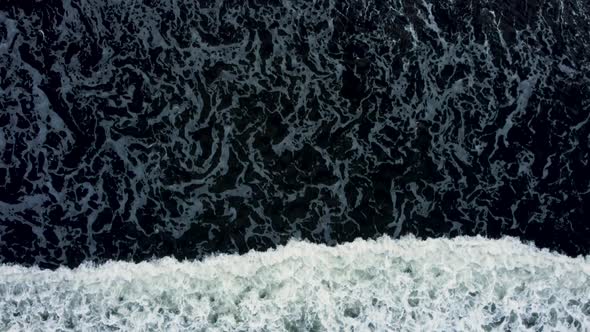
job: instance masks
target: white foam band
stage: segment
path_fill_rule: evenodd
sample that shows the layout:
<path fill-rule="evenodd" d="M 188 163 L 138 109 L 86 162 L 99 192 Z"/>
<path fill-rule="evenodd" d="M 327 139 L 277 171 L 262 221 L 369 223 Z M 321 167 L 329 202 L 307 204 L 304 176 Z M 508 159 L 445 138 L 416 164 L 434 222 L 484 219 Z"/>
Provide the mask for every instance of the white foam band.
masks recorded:
<path fill-rule="evenodd" d="M 107 331 L 119 328 L 125 330 L 288 331 L 374 331 L 397 330 L 411 331 L 490 330 L 536 330 L 543 326 L 549 330 L 582 330 L 590 326 L 590 257 L 571 258 L 535 248 L 511 238 L 496 240 L 469 238 L 419 240 L 411 237 L 394 240 L 384 237 L 374 241 L 357 240 L 334 248 L 297 241 L 266 253 L 252 252 L 242 256 L 221 255 L 198 262 L 181 262 L 168 258 L 141 263 L 109 262 L 99 266 L 87 264 L 73 270 L 64 268 L 54 271 L 16 266 L 0 266 L 0 331 L 51 331 L 62 329 Z"/>

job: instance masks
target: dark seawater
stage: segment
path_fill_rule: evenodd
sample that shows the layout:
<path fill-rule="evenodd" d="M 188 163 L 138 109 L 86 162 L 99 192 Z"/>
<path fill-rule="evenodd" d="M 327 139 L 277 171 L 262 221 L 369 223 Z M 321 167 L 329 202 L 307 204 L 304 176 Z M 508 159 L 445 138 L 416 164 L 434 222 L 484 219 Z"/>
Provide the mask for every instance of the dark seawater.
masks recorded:
<path fill-rule="evenodd" d="M 383 235 L 435 237 L 479 234 L 494 238 L 509 234 L 572 256 L 590 253 L 590 7 L 585 0 L 512 1 L 310 0 L 257 1 L 95 0 L 31 1 L 0 1 L 0 261 L 53 268 L 60 265 L 77 266 L 83 261 L 140 260 L 155 257 L 200 258 L 213 252 L 242 252 L 273 247 L 294 237 L 329 244 Z"/>

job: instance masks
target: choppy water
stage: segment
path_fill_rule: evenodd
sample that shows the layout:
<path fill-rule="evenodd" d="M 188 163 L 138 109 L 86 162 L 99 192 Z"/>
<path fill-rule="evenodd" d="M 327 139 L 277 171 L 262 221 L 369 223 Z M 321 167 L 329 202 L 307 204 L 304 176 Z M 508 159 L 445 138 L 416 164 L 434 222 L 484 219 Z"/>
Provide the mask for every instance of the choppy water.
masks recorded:
<path fill-rule="evenodd" d="M 0 265 L 0 331 L 86 330 L 349 331 L 589 330 L 590 323 L 590 244 L 590 8 L 586 0 L 508 1 L 466 0 L 239 0 L 33 0 L 0 0 Z M 560 253 L 544 251 L 513 238 L 492 241 L 508 234 Z"/>
<path fill-rule="evenodd" d="M 162 1 L 72 0 L 10 1 L 0 1 L 0 261 L 55 267 L 109 259 L 142 260 L 154 255 L 199 258 L 215 252 L 241 252 L 272 247 L 297 237 L 328 244 L 388 234 L 396 237 L 409 233 L 424 237 L 456 235 L 517 236 L 570 255 L 587 254 L 590 249 L 590 173 L 587 166 L 590 155 L 590 8 L 584 0 L 516 1 L 303 0 L 293 1 Z"/>
<path fill-rule="evenodd" d="M 53 271 L 15 266 L 0 266 L 0 330 L 21 331 L 54 331 L 68 329 L 90 331 L 128 330 L 197 331 L 514 331 L 586 331 L 590 326 L 590 257 L 572 258 L 541 250 L 512 238 L 489 240 L 478 238 L 432 239 L 424 241 L 409 237 L 396 240 L 384 237 L 374 241 L 358 241 L 333 247 L 292 240 L 287 246 L 266 252 L 251 252 L 243 256 L 221 255 L 198 262 L 190 261 L 181 262 L 168 258 L 135 264 L 111 261 L 103 265 L 84 265 L 74 270 L 63 268 Z"/>

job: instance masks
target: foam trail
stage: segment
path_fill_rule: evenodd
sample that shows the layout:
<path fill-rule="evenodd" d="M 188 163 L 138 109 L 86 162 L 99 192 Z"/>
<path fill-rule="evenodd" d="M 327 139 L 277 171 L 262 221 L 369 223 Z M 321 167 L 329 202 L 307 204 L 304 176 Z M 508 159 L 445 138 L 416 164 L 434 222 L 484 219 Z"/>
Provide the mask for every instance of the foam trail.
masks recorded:
<path fill-rule="evenodd" d="M 294 241 L 283 247 L 266 252 L 251 252 L 243 256 L 221 255 L 200 261 L 182 262 L 169 258 L 140 263 L 109 262 L 99 266 L 87 264 L 75 269 L 61 268 L 55 271 L 5 265 L 0 267 L 0 330 L 18 331 L 81 330 L 87 331 L 130 330 L 281 331 L 373 331 L 396 330 L 412 331 L 491 330 L 582 330 L 590 325 L 590 257 L 571 258 L 523 244 L 513 237 L 496 240 L 469 237 L 421 240 L 409 237 L 396 240 L 384 236 L 376 240 L 359 240 L 334 247 Z"/>

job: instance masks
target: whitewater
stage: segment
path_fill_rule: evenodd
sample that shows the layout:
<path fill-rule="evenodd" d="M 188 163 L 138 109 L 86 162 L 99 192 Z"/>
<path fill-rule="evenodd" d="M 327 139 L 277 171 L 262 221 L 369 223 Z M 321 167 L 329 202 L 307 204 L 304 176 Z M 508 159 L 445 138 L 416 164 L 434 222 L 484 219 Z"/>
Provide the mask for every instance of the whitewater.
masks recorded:
<path fill-rule="evenodd" d="M 493 240 L 476 237 L 443 238 L 422 240 L 411 237 L 396 239 L 382 237 L 375 240 L 358 240 L 334 247 L 293 240 L 286 245 L 266 252 L 250 252 L 244 255 L 221 254 L 198 261 L 179 261 L 167 258 L 138 263 L 111 261 L 100 265 L 87 263 L 75 269 L 61 268 L 53 271 L 14 265 L 0 265 L 0 331 L 55 331 L 59 330 L 98 331 L 133 330 L 252 331 L 491 331 L 501 330 L 586 331 L 590 328 L 590 256 L 573 258 L 537 248 L 513 238 Z"/>

